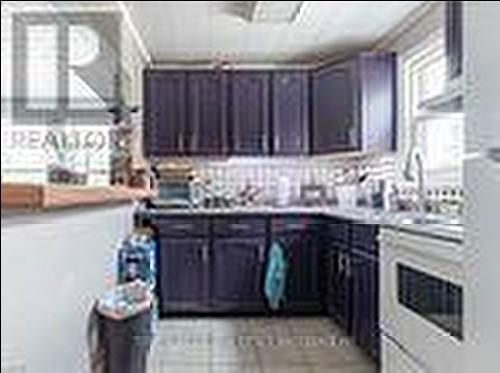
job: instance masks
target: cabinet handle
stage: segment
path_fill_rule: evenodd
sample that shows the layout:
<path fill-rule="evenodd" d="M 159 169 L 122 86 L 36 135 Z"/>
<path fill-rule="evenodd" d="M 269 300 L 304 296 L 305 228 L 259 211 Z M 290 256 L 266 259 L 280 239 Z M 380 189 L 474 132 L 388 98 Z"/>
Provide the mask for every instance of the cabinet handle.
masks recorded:
<path fill-rule="evenodd" d="M 199 150 L 198 147 L 198 132 L 195 132 L 191 137 L 191 142 L 190 140 L 191 146 L 191 151 L 194 151 Z"/>
<path fill-rule="evenodd" d="M 193 230 L 193 224 L 187 223 L 184 224 L 180 223 L 179 224 L 175 224 L 172 226 L 173 230 L 180 230 L 184 231 L 189 230 Z"/>
<path fill-rule="evenodd" d="M 304 227 L 304 225 L 300 223 L 287 223 L 289 224 L 285 224 L 285 230 L 302 230 Z"/>
<path fill-rule="evenodd" d="M 345 259 L 346 276 L 347 277 L 351 277 L 352 273 L 351 268 L 351 262 L 350 258 L 346 256 Z"/>
<path fill-rule="evenodd" d="M 209 250 L 208 245 L 203 245 L 202 250 L 201 248 L 202 254 L 202 259 L 203 263 L 207 264 L 209 260 Z"/>
<path fill-rule="evenodd" d="M 251 228 L 252 227 L 248 224 L 240 223 L 233 223 L 230 225 L 230 229 L 235 230 L 247 230 Z"/>
<path fill-rule="evenodd" d="M 259 261 L 262 263 L 266 262 L 265 261 L 265 249 L 264 245 L 261 245 L 260 244 L 258 253 L 259 257 Z"/>
<path fill-rule="evenodd" d="M 343 255 L 342 253 L 339 253 L 339 255 L 337 259 L 337 263 L 339 271 L 341 274 L 344 270 Z"/>
<path fill-rule="evenodd" d="M 184 151 L 184 139 L 183 134 L 181 131 L 178 135 L 177 142 L 178 142 L 177 146 L 178 150 L 183 151 Z"/>
<path fill-rule="evenodd" d="M 280 140 L 279 135 L 275 137 L 275 150 L 279 152 L 280 150 Z"/>
<path fill-rule="evenodd" d="M 263 136 L 262 139 L 262 148 L 264 152 L 267 152 L 268 150 L 268 138 L 267 136 Z"/>

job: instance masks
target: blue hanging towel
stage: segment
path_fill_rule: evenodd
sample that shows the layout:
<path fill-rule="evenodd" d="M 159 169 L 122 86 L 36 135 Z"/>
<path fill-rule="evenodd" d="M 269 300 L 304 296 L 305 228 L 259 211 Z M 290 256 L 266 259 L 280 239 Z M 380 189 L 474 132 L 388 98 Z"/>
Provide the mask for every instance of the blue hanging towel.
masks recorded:
<path fill-rule="evenodd" d="M 265 287 L 264 291 L 270 308 L 273 310 L 278 310 L 285 294 L 286 281 L 287 263 L 284 250 L 281 245 L 281 244 L 275 241 L 272 245 L 269 254 L 269 259 L 267 265 L 265 281 Z"/>

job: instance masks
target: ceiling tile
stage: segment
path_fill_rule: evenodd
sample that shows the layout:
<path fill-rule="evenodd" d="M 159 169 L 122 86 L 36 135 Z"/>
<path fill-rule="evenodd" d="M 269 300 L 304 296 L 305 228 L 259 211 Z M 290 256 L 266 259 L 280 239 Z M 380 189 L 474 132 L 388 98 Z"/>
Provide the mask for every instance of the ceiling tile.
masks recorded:
<path fill-rule="evenodd" d="M 305 1 L 293 23 L 253 23 L 249 21 L 249 12 L 252 7 L 252 1 L 126 1 L 132 18 L 149 51 L 156 62 L 204 61 L 223 58 L 232 62 L 299 62 L 318 57 L 341 53 L 372 44 L 411 13 L 426 1 Z"/>

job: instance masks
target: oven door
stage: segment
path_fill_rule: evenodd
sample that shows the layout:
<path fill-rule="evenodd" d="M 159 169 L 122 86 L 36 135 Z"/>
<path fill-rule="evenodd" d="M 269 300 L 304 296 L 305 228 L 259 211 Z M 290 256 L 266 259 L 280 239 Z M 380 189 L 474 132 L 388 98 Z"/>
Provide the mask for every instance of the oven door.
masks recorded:
<path fill-rule="evenodd" d="M 461 372 L 463 368 L 463 359 L 462 342 L 463 326 L 462 317 L 463 313 L 462 298 L 463 271 L 460 262 L 453 260 L 453 252 L 461 249 L 454 243 L 401 232 L 384 230 L 381 235 L 381 289 L 380 293 L 381 311 L 381 327 L 383 332 L 411 356 L 425 372 Z M 390 362 L 383 362 L 383 366 L 391 366 Z M 440 252 L 444 255 L 434 255 Z"/>

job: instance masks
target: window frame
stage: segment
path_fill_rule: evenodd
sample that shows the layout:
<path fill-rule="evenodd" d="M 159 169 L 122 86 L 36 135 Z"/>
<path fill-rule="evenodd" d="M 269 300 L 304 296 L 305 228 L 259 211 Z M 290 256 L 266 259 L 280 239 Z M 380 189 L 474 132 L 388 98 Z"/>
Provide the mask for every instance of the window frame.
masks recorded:
<path fill-rule="evenodd" d="M 420 134 L 419 126 L 425 126 L 427 121 L 444 119 L 457 120 L 457 114 L 432 112 L 427 112 L 424 110 L 419 110 L 418 107 L 427 97 L 421 97 L 418 103 L 415 95 L 414 78 L 415 71 L 411 71 L 412 66 L 414 70 L 416 64 L 418 69 L 419 67 L 435 63 L 437 59 L 444 58 L 446 62 L 445 38 L 444 29 L 438 29 L 426 38 L 420 41 L 415 45 L 400 56 L 400 71 L 402 102 L 401 118 L 403 134 L 402 145 L 403 152 L 406 156 L 416 147 L 424 151 L 423 146 L 418 144 L 418 138 Z M 426 178 L 427 180 L 426 184 L 434 186 L 456 184 L 461 182 L 463 168 L 461 164 L 445 164 L 441 167 L 429 167 L 429 162 L 427 159 L 424 164 Z M 443 81 L 446 85 L 446 69 L 443 70 Z"/>

